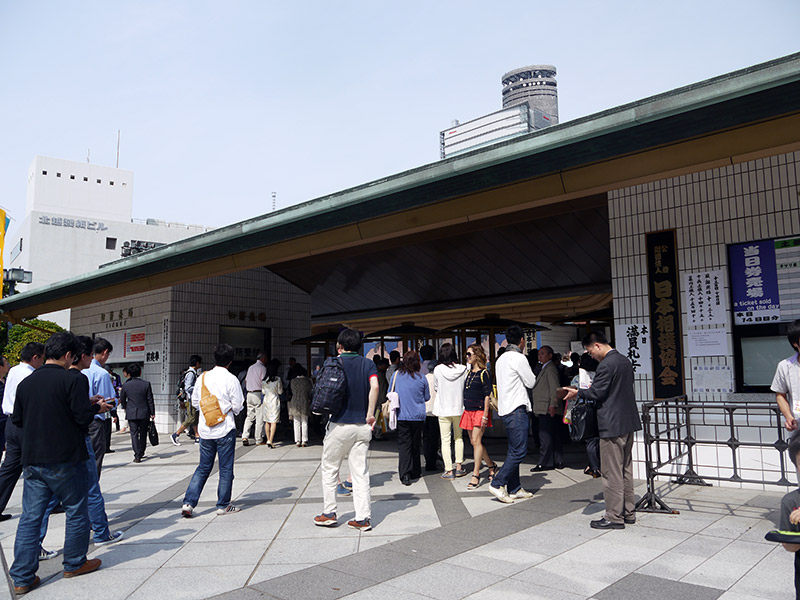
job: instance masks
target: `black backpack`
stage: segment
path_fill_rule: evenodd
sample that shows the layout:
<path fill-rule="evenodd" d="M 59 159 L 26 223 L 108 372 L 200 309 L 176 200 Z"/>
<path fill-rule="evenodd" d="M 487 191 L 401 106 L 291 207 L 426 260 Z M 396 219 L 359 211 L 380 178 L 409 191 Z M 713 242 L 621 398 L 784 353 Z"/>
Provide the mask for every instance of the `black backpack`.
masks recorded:
<path fill-rule="evenodd" d="M 341 413 L 345 405 L 347 390 L 346 376 L 341 359 L 337 357 L 329 357 L 324 363 L 317 377 L 316 384 L 314 388 L 311 409 L 313 414 L 334 417 Z"/>
<path fill-rule="evenodd" d="M 176 399 L 179 405 L 183 405 L 188 399 L 186 393 L 185 386 L 185 382 L 186 376 L 190 369 L 187 368 L 180 374 L 176 390 Z"/>

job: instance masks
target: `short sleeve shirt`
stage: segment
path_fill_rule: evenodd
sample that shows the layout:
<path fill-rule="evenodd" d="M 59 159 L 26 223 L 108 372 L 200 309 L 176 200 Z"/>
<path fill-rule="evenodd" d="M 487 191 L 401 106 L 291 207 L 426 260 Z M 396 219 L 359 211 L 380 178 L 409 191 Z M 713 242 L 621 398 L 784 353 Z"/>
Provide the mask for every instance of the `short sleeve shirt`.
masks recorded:
<path fill-rule="evenodd" d="M 779 362 L 771 387 L 772 392 L 785 394 L 795 418 L 800 418 L 800 364 L 798 364 L 798 354 Z"/>
<path fill-rule="evenodd" d="M 346 406 L 342 413 L 335 418 L 331 418 L 332 422 L 352 424 L 365 424 L 369 399 L 370 379 L 377 376 L 377 368 L 374 362 L 354 353 L 342 353 L 340 357 L 345 372 L 347 388 Z"/>
<path fill-rule="evenodd" d="M 780 527 L 778 528 L 783 532 L 800 532 L 800 524 L 796 525 L 790 522 L 790 515 L 795 509 L 800 508 L 800 489 L 796 489 L 784 496 L 781 501 Z"/>

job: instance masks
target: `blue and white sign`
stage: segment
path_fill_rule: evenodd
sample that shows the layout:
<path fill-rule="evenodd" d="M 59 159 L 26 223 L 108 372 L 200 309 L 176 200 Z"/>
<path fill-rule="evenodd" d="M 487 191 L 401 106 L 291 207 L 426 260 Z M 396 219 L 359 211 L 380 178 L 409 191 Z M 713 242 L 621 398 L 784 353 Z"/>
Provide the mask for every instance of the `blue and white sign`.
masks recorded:
<path fill-rule="evenodd" d="M 780 321 L 780 304 L 774 239 L 765 241 L 729 245 L 729 261 L 734 320 L 736 325 L 759 324 Z"/>

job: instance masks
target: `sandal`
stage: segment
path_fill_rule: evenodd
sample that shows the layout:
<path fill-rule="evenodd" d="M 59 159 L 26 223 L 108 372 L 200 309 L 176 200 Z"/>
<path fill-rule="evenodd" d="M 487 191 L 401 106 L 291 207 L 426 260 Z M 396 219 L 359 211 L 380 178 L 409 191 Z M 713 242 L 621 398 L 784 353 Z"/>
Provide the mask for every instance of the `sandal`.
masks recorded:
<path fill-rule="evenodd" d="M 467 486 L 467 490 L 472 490 L 477 488 L 480 484 L 480 477 L 473 474 L 470 481 Z"/>
<path fill-rule="evenodd" d="M 446 472 L 441 475 L 441 478 L 444 479 L 452 480 L 456 478 L 456 476 L 452 470 Z"/>
<path fill-rule="evenodd" d="M 489 474 L 488 477 L 489 482 L 491 482 L 496 475 L 497 473 L 498 467 L 496 463 L 491 464 L 493 465 L 488 465 Z"/>
<path fill-rule="evenodd" d="M 454 468 L 453 472 L 456 478 L 457 477 L 462 477 L 466 475 L 467 473 L 466 468 L 465 470 L 462 466 L 461 468 Z"/>

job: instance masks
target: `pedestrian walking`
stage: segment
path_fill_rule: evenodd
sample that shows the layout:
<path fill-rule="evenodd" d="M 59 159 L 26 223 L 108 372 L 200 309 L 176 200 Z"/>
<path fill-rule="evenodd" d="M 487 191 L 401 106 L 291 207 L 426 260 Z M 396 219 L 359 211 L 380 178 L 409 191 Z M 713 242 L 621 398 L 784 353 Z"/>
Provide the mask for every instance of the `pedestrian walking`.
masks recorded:
<path fill-rule="evenodd" d="M 139 364 L 133 363 L 124 367 L 123 372 L 129 378 L 122 386 L 120 394 L 120 403 L 126 414 L 129 425 L 134 458 L 133 463 L 141 463 L 146 450 L 148 428 L 151 421 L 155 421 L 155 411 L 154 398 L 150 382 L 141 379 L 141 368 Z"/>
<path fill-rule="evenodd" d="M 531 410 L 528 390 L 533 388 L 536 379 L 523 352 L 525 340 L 522 328 L 512 325 L 506 330 L 507 350 L 496 362 L 496 369 L 498 404 L 498 414 L 502 418 L 508 438 L 508 450 L 506 460 L 490 484 L 489 490 L 500 502 L 511 503 L 518 499 L 526 499 L 534 495 L 523 489 L 520 482 L 519 467 L 527 452 L 529 419 L 528 414 Z"/>
<path fill-rule="evenodd" d="M 191 518 L 205 484 L 214 466 L 215 458 L 219 457 L 219 483 L 217 491 L 217 514 L 223 516 L 241 510 L 231 503 L 232 489 L 234 477 L 234 458 L 236 443 L 236 432 L 234 416 L 242 410 L 244 402 L 240 381 L 227 370 L 233 360 L 234 348 L 227 344 L 218 344 L 214 351 L 215 368 L 202 374 L 194 386 L 191 403 L 198 412 L 199 464 L 194 473 L 185 494 L 181 515 L 186 518 Z M 209 423 L 208 418 L 219 416 L 222 420 Z"/>
<path fill-rule="evenodd" d="M 187 435 L 194 440 L 195 444 L 200 444 L 200 438 L 198 434 L 198 413 L 192 402 L 192 398 L 195 385 L 202 369 L 202 358 L 198 355 L 191 355 L 189 359 L 189 367 L 181 374 L 177 400 L 183 404 L 185 411 L 185 418 L 177 430 L 169 436 L 174 446 L 180 446 L 179 435 L 187 430 Z"/>
<path fill-rule="evenodd" d="M 303 367 L 298 365 L 300 367 L 295 369 L 295 373 L 290 382 L 291 392 L 292 392 L 288 407 L 289 415 L 293 422 L 294 436 L 295 444 L 299 447 L 304 447 L 308 445 L 308 421 L 312 396 L 313 384 L 306 371 Z"/>
<path fill-rule="evenodd" d="M 314 518 L 315 526 L 332 527 L 338 525 L 336 495 L 342 461 L 347 458 L 352 480 L 352 493 L 355 511 L 355 518 L 347 523 L 349 527 L 363 531 L 371 530 L 370 483 L 368 452 L 375 420 L 374 416 L 378 398 L 378 375 L 374 362 L 358 355 L 362 342 L 361 333 L 352 329 L 346 329 L 338 334 L 337 350 L 345 376 L 346 388 L 343 407 L 338 415 L 332 416 L 328 424 L 323 444 L 321 471 L 323 498 L 323 512 Z"/>
<path fill-rule="evenodd" d="M 464 391 L 464 410 L 459 423 L 460 429 L 469 431 L 474 458 L 473 473 L 470 481 L 467 486 L 468 490 L 474 489 L 480 486 L 480 474 L 482 465 L 484 461 L 488 468 L 488 481 L 492 481 L 497 472 L 497 464 L 489 457 L 488 452 L 482 442 L 483 436 L 487 427 L 492 427 L 492 418 L 490 402 L 493 393 L 491 378 L 488 372 L 486 356 L 481 344 L 471 344 L 465 354 L 468 370 L 465 376 Z"/>
<path fill-rule="evenodd" d="M 441 478 L 452 479 L 466 475 L 467 471 L 463 468 L 464 454 L 463 434 L 460 423 L 464 409 L 464 399 L 465 381 L 469 368 L 458 363 L 458 358 L 454 345 L 450 343 L 443 343 L 438 352 L 438 363 L 433 372 L 433 391 L 437 398 L 432 410 L 438 421 L 441 443 L 441 451 L 444 464 L 444 472 Z M 453 449 L 455 453 L 455 467 L 453 461 Z"/>

